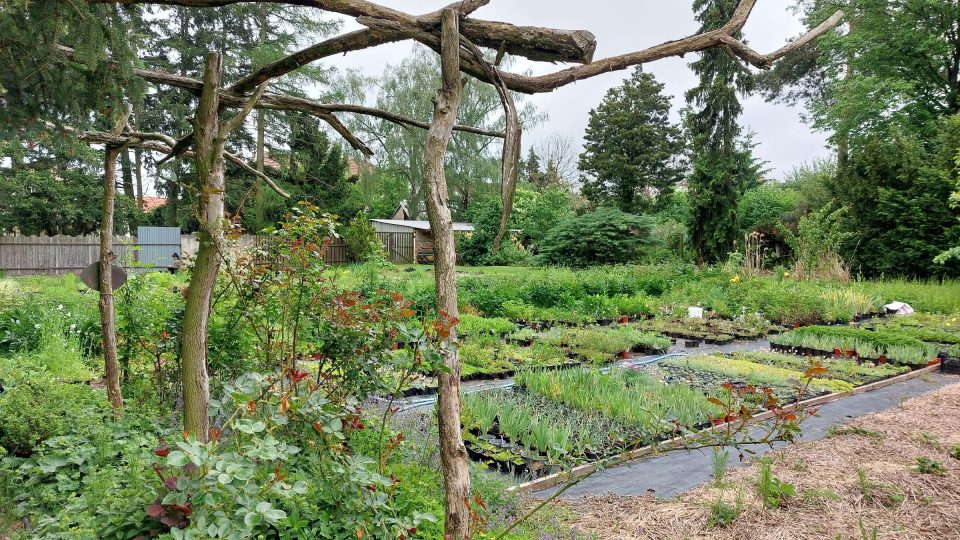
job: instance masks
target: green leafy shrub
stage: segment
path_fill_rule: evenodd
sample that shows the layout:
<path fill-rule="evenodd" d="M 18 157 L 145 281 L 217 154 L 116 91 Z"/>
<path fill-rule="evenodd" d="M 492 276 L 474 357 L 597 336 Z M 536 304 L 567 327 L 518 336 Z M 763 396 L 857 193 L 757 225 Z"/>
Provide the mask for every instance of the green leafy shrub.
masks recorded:
<path fill-rule="evenodd" d="M 0 396 L 0 445 L 15 454 L 28 454 L 39 444 L 48 439 L 71 431 L 77 423 L 92 423 L 102 419 L 108 411 L 104 395 L 85 386 L 60 383 L 45 375 L 32 375 L 23 378 L 7 388 Z"/>
<path fill-rule="evenodd" d="M 581 267 L 602 264 L 623 264 L 635 262 L 640 258 L 644 249 L 652 243 L 651 236 L 652 225 L 649 219 L 625 213 L 614 208 L 600 208 L 592 212 L 565 221 L 556 227 L 542 242 L 540 252 L 536 259 L 539 264 Z"/>
<path fill-rule="evenodd" d="M 505 234 L 495 255 L 493 251 L 493 244 L 499 229 L 502 212 L 502 204 L 499 197 L 491 197 L 472 205 L 468 217 L 475 227 L 474 231 L 457 239 L 458 244 L 457 251 L 459 255 L 466 264 L 490 266 L 507 266 L 523 264 L 529 262 L 529 255 L 516 237 L 511 233 Z M 514 214 L 513 221 L 518 217 Z"/>
<path fill-rule="evenodd" d="M 708 527 L 722 527 L 731 524 L 743 511 L 742 492 L 737 491 L 736 502 L 732 505 L 726 502 L 720 497 L 710 506 L 710 514 L 707 524 Z"/>
<path fill-rule="evenodd" d="M 120 422 L 106 417 L 97 422 L 74 422 L 66 434 L 48 439 L 36 447 L 30 458 L 0 458 L 0 494 L 7 491 L 13 504 L 16 517 L 28 519 L 33 525 L 29 536 L 36 538 L 132 538 L 149 533 L 156 523 L 143 511 L 155 496 L 152 486 L 145 480 L 155 473 L 149 468 L 156 441 L 154 411 L 141 409 L 137 411 L 127 410 Z"/>
<path fill-rule="evenodd" d="M 365 262 L 383 253 L 383 246 L 378 237 L 374 228 L 364 212 L 360 212 L 357 216 L 353 218 L 343 230 L 343 237 L 347 247 L 348 254 L 354 261 Z"/>
<path fill-rule="evenodd" d="M 771 471 L 772 465 L 769 460 L 762 460 L 759 465 L 758 478 L 756 483 L 756 487 L 759 494 L 767 507 L 772 508 L 777 508 L 785 504 L 786 500 L 797 495 L 796 489 L 794 485 L 783 481 L 773 476 Z"/>

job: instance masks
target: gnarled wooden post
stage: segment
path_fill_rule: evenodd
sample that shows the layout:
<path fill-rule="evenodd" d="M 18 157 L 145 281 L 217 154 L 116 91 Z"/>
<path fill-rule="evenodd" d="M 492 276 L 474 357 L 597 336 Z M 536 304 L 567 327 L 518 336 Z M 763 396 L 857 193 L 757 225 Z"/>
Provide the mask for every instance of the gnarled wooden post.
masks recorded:
<path fill-rule="evenodd" d="M 424 186 L 426 194 L 426 207 L 434 239 L 436 298 L 437 308 L 450 318 L 458 318 L 456 275 L 456 258 L 452 216 L 448 204 L 448 193 L 444 168 L 446 151 L 456 120 L 462 92 L 459 61 L 459 13 L 449 7 L 442 12 L 441 50 L 441 75 L 442 85 L 435 99 L 434 115 L 428 131 L 424 153 Z M 467 454 L 460 430 L 460 367 L 457 349 L 451 346 L 444 356 L 444 363 L 450 372 L 438 374 L 438 416 L 441 464 L 443 472 L 446 503 L 445 522 L 445 534 L 454 539 L 467 539 L 470 534 L 470 506 L 471 488 Z M 456 329 L 450 335 L 450 344 L 456 343 Z"/>
<path fill-rule="evenodd" d="M 183 323 L 181 353 L 184 408 L 184 430 L 205 441 L 209 433 L 209 377 L 207 369 L 207 333 L 213 293 L 220 262 L 219 247 L 223 242 L 224 194 L 224 167 L 222 154 L 216 156 L 215 145 L 219 124 L 219 96 L 221 72 L 221 56 L 216 52 L 207 55 L 203 78 L 203 88 L 195 119 L 195 159 L 201 227 L 198 233 L 199 245 L 186 298 Z"/>
<path fill-rule="evenodd" d="M 122 153 L 128 152 L 126 143 L 116 144 L 107 143 L 105 147 L 104 176 L 104 193 L 102 209 L 102 222 L 100 230 L 100 246 L 98 287 L 99 293 L 99 309 L 101 320 L 102 343 L 104 355 L 105 377 L 109 402 L 115 414 L 123 406 L 118 361 L 115 313 L 115 301 L 112 281 L 114 256 L 113 249 L 117 157 Z M 111 134 L 117 137 L 126 128 L 133 107 L 128 103 L 123 114 L 116 121 Z"/>
<path fill-rule="evenodd" d="M 106 145 L 105 152 L 103 214 L 100 235 L 99 280 L 99 305 L 106 385 L 109 402 L 115 413 L 122 407 L 122 399 L 118 361 L 115 315 L 115 302 L 112 283 L 114 221 L 117 159 L 122 150 L 127 151 L 124 146 Z"/>
<path fill-rule="evenodd" d="M 221 75 L 221 57 L 219 53 L 209 53 L 206 60 L 200 100 L 194 122 L 194 148 L 200 223 L 199 242 L 185 304 L 181 344 L 182 379 L 184 403 L 184 430 L 194 434 L 198 440 L 207 441 L 209 434 L 209 378 L 207 367 L 209 319 L 224 238 L 224 206 L 225 184 L 224 150 L 226 139 L 233 130 L 240 126 L 265 90 L 265 84 L 261 85 L 237 115 L 221 123 L 219 116 Z"/>

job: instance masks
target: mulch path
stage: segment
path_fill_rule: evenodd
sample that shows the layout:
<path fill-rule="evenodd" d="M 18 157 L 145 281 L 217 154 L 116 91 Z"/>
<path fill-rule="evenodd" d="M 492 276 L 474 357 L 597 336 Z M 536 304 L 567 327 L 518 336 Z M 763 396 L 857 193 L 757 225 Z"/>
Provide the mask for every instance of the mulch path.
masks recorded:
<path fill-rule="evenodd" d="M 798 495 L 776 510 L 765 508 L 756 491 L 757 464 L 730 471 L 720 488 L 709 483 L 674 499 L 663 500 L 650 496 L 637 497 L 599 496 L 558 503 L 572 510 L 574 529 L 593 537 L 605 539 L 646 539 L 703 538 L 748 540 L 845 539 L 877 539 L 960 539 L 960 459 L 951 458 L 950 450 L 960 443 L 960 384 L 953 384 L 930 394 L 904 401 L 899 407 L 854 419 L 828 438 L 797 444 L 767 455 L 773 458 L 773 477 L 795 484 Z M 742 512 L 730 525 L 709 527 L 710 508 L 720 498 L 734 506 L 739 497 Z M 916 462 L 921 456 L 942 463 L 944 475 L 919 473 Z"/>

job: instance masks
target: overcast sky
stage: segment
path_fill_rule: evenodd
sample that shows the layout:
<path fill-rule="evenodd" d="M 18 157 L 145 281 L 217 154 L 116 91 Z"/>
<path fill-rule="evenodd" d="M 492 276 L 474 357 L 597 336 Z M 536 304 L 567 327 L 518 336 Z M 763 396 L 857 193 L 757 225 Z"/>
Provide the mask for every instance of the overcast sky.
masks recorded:
<path fill-rule="evenodd" d="M 691 34 L 697 30 L 689 0 L 596 0 L 589 2 L 570 0 L 494 0 L 476 12 L 474 17 L 527 25 L 589 30 L 595 34 L 598 42 L 595 59 L 632 51 Z M 756 133 L 756 155 L 767 162 L 773 178 L 781 178 L 796 166 L 828 155 L 824 134 L 813 132 L 801 119 L 802 109 L 767 103 L 758 96 L 745 101 L 741 124 Z M 589 110 L 597 106 L 608 89 L 618 85 L 630 72 L 619 72 L 599 76 L 558 89 L 552 93 L 535 95 L 527 99 L 550 116 L 546 122 L 524 133 L 524 149 L 553 134 L 568 136 L 580 144 L 588 119 Z M 759 1 L 744 32 L 754 49 L 764 52 L 772 51 L 803 31 L 800 21 L 788 8 L 793 2 L 781 0 Z M 411 52 L 412 43 L 397 43 L 339 56 L 325 61 L 339 67 L 359 68 L 365 75 L 379 75 L 387 64 L 396 65 Z M 671 58 L 648 64 L 644 67 L 666 85 L 665 92 L 673 97 L 674 113 L 684 104 L 683 93 L 696 84 L 696 77 L 686 65 L 695 58 L 689 54 L 685 59 Z M 429 12 L 448 4 L 450 0 L 383 0 L 383 4 L 414 14 Z M 517 71 L 529 69 L 538 74 L 555 70 L 563 66 L 518 61 L 513 69 Z M 352 20 L 345 24 L 344 31 L 360 27 Z"/>

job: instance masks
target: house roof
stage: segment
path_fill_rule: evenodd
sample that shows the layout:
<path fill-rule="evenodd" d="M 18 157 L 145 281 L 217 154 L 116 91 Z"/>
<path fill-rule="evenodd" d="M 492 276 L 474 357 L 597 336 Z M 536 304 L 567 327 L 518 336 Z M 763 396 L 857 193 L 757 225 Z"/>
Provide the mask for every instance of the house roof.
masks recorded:
<path fill-rule="evenodd" d="M 371 222 L 376 222 L 391 225 L 405 227 L 417 230 L 429 230 L 431 229 L 429 221 L 407 220 L 379 219 L 372 219 Z M 475 230 L 474 225 L 469 223 L 455 222 L 453 224 L 453 230 L 456 232 L 471 232 Z"/>
<path fill-rule="evenodd" d="M 166 205 L 168 201 L 166 197 L 161 197 L 143 196 L 143 212 L 149 212 L 155 209 Z"/>

